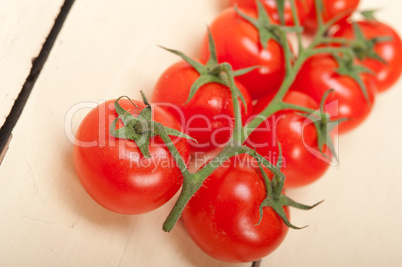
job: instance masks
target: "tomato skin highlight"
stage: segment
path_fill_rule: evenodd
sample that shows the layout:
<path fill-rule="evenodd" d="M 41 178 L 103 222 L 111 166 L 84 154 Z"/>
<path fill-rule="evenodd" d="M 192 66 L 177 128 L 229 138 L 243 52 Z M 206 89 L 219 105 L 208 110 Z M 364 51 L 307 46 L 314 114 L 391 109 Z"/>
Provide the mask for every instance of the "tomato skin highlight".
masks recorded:
<path fill-rule="evenodd" d="M 297 9 L 299 20 L 302 25 L 307 17 L 312 6 L 314 0 L 295 0 L 295 2 Z M 261 1 L 269 16 L 275 23 L 280 24 L 280 20 L 276 2 L 276 0 L 263 0 Z M 257 10 L 256 0 L 229 0 L 230 6 L 238 5 L 238 7 L 246 9 L 252 9 Z M 284 15 L 285 21 L 285 25 L 291 26 L 295 25 L 294 20 L 292 13 L 291 5 L 290 1 L 285 1 L 285 11 Z"/>
<path fill-rule="evenodd" d="M 101 104 L 89 112 L 79 126 L 76 136 L 73 153 L 76 172 L 84 188 L 93 199 L 102 206 L 116 213 L 129 214 L 141 214 L 154 210 L 167 202 L 178 190 L 182 184 L 182 176 L 180 171 L 166 146 L 159 137 L 152 137 L 149 148 L 151 156 L 149 162 L 144 158 L 134 141 L 116 138 L 110 135 L 109 127 L 114 119 L 118 116 L 114 108 L 114 100 L 110 100 Z M 153 107 L 154 120 L 177 130 L 181 129 L 179 123 L 167 112 L 157 107 Z M 189 146 L 187 140 L 183 139 L 178 140 L 172 137 L 173 140 L 178 141 L 175 145 L 185 161 L 189 162 Z M 136 108 L 126 99 L 122 99 L 118 102 L 124 109 L 129 110 L 133 114 L 137 115 L 145 106 L 142 102 L 134 101 L 141 109 Z M 95 145 L 83 146 L 81 142 L 95 142 Z M 121 121 L 116 128 L 123 127 Z"/>
<path fill-rule="evenodd" d="M 277 248 L 286 236 L 288 228 L 277 214 L 269 207 L 264 207 L 262 221 L 258 224 L 260 217 L 259 208 L 266 195 L 262 176 L 259 171 L 257 163 L 240 165 L 241 163 L 236 164 L 232 157 L 210 175 L 199 190 L 190 201 L 183 213 L 182 217 L 185 227 L 192 238 L 203 251 L 216 259 L 228 262 L 250 262 L 264 257 Z M 248 155 L 240 155 L 238 159 L 249 162 L 253 159 Z M 288 208 L 284 207 L 288 216 Z"/>
<path fill-rule="evenodd" d="M 209 28 L 215 42 L 217 56 L 219 63 L 226 62 L 231 64 L 234 70 L 255 66 L 263 66 L 237 78 L 238 81 L 246 87 L 253 99 L 258 99 L 272 92 L 276 92 L 279 88 L 285 76 L 285 61 L 284 50 L 278 42 L 272 39 L 267 43 L 267 49 L 264 49 L 260 43 L 258 30 L 250 23 L 238 15 L 232 7 L 219 14 L 212 23 Z M 206 34 L 202 43 L 200 55 L 201 62 L 207 62 L 209 56 L 208 35 Z M 243 13 L 255 18 L 258 17 L 254 10 L 238 9 Z"/>
<path fill-rule="evenodd" d="M 359 6 L 360 0 L 323 0 L 323 8 L 324 6 L 323 18 L 324 24 L 337 16 L 341 14 L 345 14 L 337 20 L 339 22 L 343 22 L 347 20 L 353 13 L 357 8 Z M 315 4 L 313 3 L 311 10 L 304 23 L 306 31 L 311 33 L 317 30 L 318 25 Z"/>
<path fill-rule="evenodd" d="M 356 81 L 347 76 L 339 75 L 336 71 L 339 65 L 331 55 L 318 55 L 307 60 L 299 72 L 293 85 L 292 90 L 303 92 L 312 97 L 318 103 L 320 103 L 324 95 L 328 90 L 333 89 L 334 93 L 330 93 L 325 103 L 328 104 L 337 101 L 339 106 L 338 110 L 338 114 L 332 114 L 331 120 L 347 118 L 349 120 L 342 122 L 339 126 L 339 133 L 342 134 L 351 131 L 363 122 L 367 118 L 371 111 L 375 102 L 375 95 L 377 91 L 373 76 L 369 74 L 361 74 L 361 77 L 366 87 L 369 99 L 369 103 L 365 98 L 362 90 Z"/>
<path fill-rule="evenodd" d="M 389 26 L 383 23 L 377 21 L 373 22 L 369 21 L 360 21 L 358 24 L 366 39 L 370 39 L 374 38 L 387 36 L 393 39 L 390 41 L 380 42 L 375 45 L 374 50 L 377 54 L 387 62 L 386 65 L 378 60 L 367 58 L 358 62 L 361 64 L 372 70 L 375 74 L 374 76 L 378 91 L 381 92 L 386 91 L 394 85 L 400 77 L 402 73 L 402 42 L 400 37 L 396 31 Z M 333 37 L 338 37 L 350 39 L 354 39 L 354 31 L 351 23 L 344 23 L 339 24 L 339 28 L 333 35 Z"/>
<path fill-rule="evenodd" d="M 229 140 L 233 131 L 234 123 L 234 112 L 230 88 L 216 83 L 210 83 L 203 86 L 198 90 L 189 103 L 186 104 L 192 84 L 201 76 L 191 65 L 181 60 L 167 69 L 160 77 L 155 86 L 152 98 L 153 102 L 168 110 L 178 121 L 182 123 L 186 133 L 199 142 L 189 141 L 192 152 L 203 152 L 210 151 L 218 147 L 223 147 Z M 252 107 L 251 98 L 246 88 L 240 83 L 236 81 L 237 86 L 244 97 L 247 105 L 247 113 L 240 99 L 239 104 L 241 108 L 243 121 L 245 121 L 252 112 Z M 173 105 L 167 106 L 162 103 L 168 103 Z"/>
<path fill-rule="evenodd" d="M 285 183 L 285 188 L 294 188 L 308 185 L 319 179 L 327 170 L 330 166 L 328 160 L 332 156 L 328 149 L 325 153 L 328 158 L 324 158 L 319 153 L 317 136 L 317 132 L 310 120 L 297 114 L 299 112 L 292 110 L 284 110 L 274 114 L 270 117 L 251 134 L 245 144 L 255 149 L 258 153 L 275 165 L 279 157 L 279 142 L 282 152 L 283 165 L 281 169 L 286 178 Z M 289 91 L 284 99 L 284 102 L 309 108 L 315 110 L 319 110 L 319 105 L 309 96 L 303 93 L 295 91 Z M 255 115 L 258 115 L 271 102 L 273 95 L 264 98 L 258 101 L 254 109 Z M 314 149 L 314 154 L 308 149 Z"/>

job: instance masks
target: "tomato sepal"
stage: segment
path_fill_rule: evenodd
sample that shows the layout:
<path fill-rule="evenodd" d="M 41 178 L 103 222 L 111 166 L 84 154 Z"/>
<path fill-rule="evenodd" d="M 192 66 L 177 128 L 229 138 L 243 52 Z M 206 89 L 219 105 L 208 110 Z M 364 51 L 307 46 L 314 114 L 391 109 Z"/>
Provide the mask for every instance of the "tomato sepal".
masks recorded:
<path fill-rule="evenodd" d="M 320 152 L 322 156 L 329 160 L 332 158 L 325 153 L 325 146 L 330 150 L 330 155 L 334 157 L 336 163 L 339 159 L 335 150 L 334 144 L 330 135 L 333 130 L 339 126 L 339 124 L 350 119 L 347 118 L 342 118 L 335 120 L 331 120 L 329 114 L 325 112 L 325 104 L 327 99 L 330 94 L 335 90 L 331 89 L 325 92 L 321 100 L 320 105 L 320 110 L 309 113 L 298 113 L 298 115 L 302 116 L 312 121 L 317 132 L 317 145 Z"/>
<path fill-rule="evenodd" d="M 366 100 L 370 105 L 372 104 L 369 98 L 367 88 L 365 84 L 362 79 L 361 74 L 365 73 L 372 74 L 373 74 L 373 71 L 368 68 L 364 66 L 355 64 L 354 61 L 354 56 L 352 53 L 351 55 L 345 54 L 342 56 L 340 56 L 335 53 L 332 55 L 337 62 L 338 63 L 338 67 L 336 71 L 339 75 L 347 76 L 351 78 L 358 83 L 359 86 Z"/>
<path fill-rule="evenodd" d="M 188 98 L 185 104 L 189 103 L 199 89 L 204 85 L 211 83 L 217 83 L 229 87 L 232 91 L 235 90 L 242 103 L 245 108 L 246 113 L 247 111 L 247 106 L 246 101 L 242 93 L 239 88 L 237 88 L 236 84 L 231 82 L 231 76 L 236 77 L 241 76 L 247 73 L 252 71 L 261 66 L 254 66 L 234 71 L 229 63 L 218 63 L 215 45 L 213 38 L 209 29 L 208 30 L 208 36 L 210 53 L 210 57 L 205 65 L 193 59 L 181 52 L 176 50 L 167 48 L 160 46 L 162 48 L 182 58 L 186 62 L 194 68 L 201 76 L 192 84 Z"/>
<path fill-rule="evenodd" d="M 285 15 L 284 17 L 285 9 L 285 0 L 276 0 L 276 3 L 278 11 L 280 21 L 283 26 L 285 23 Z M 292 8 L 294 5 L 294 3 L 292 3 Z M 260 2 L 260 0 L 257 1 Z"/>
<path fill-rule="evenodd" d="M 257 1 L 257 6 L 258 18 L 256 19 L 245 14 L 241 12 L 235 4 L 234 9 L 238 15 L 251 24 L 256 28 L 259 34 L 259 38 L 260 44 L 266 51 L 268 43 L 271 39 L 274 40 L 283 46 L 283 42 L 282 33 L 285 32 L 293 32 L 300 33 L 303 31 L 303 27 L 297 26 L 292 27 L 290 26 L 276 25 L 272 23 L 267 12 L 261 2 L 262 1 Z"/>
<path fill-rule="evenodd" d="M 377 21 L 376 14 L 379 10 L 378 7 L 377 9 L 373 9 L 360 11 L 360 13 L 363 17 L 365 20 L 375 22 Z"/>
<path fill-rule="evenodd" d="M 357 22 L 353 22 L 352 25 L 355 38 L 355 41 L 353 42 L 351 47 L 354 52 L 359 60 L 363 60 L 367 58 L 374 59 L 379 61 L 384 64 L 388 64 L 386 60 L 384 60 L 376 51 L 375 53 L 374 47 L 379 43 L 392 41 L 392 37 L 388 36 L 374 37 L 376 38 L 368 39 L 366 38 Z"/>
<path fill-rule="evenodd" d="M 151 156 L 149 151 L 150 139 L 155 136 L 160 135 L 161 129 L 170 136 L 175 136 L 191 140 L 197 142 L 195 139 L 177 130 L 165 126 L 152 120 L 152 108 L 150 104 L 142 91 L 141 93 L 143 101 L 146 106 L 136 118 L 129 111 L 124 109 L 119 103 L 119 100 L 123 98 L 128 98 L 133 105 L 138 108 L 128 97 L 124 96 L 118 98 L 114 103 L 115 109 L 119 116 L 115 119 L 114 119 L 109 128 L 110 135 L 116 138 L 125 139 L 134 141 L 145 158 L 150 158 Z M 124 126 L 118 129 L 116 129 L 119 119 L 123 122 Z"/>
<path fill-rule="evenodd" d="M 285 179 L 274 174 L 274 177 L 271 182 L 267 174 L 264 170 L 260 161 L 258 161 L 259 167 L 260 172 L 263 177 L 266 189 L 266 197 L 261 204 L 259 208 L 260 215 L 260 219 L 257 225 L 260 224 L 263 218 L 263 207 L 271 207 L 280 217 L 287 227 L 298 230 L 308 227 L 306 226 L 302 227 L 298 227 L 290 223 L 283 206 L 290 206 L 298 209 L 305 210 L 309 210 L 319 205 L 322 201 L 310 206 L 298 203 L 284 195 L 282 192 Z M 277 165 L 282 164 L 279 160 Z M 281 147 L 280 150 L 280 159 L 281 157 Z"/>

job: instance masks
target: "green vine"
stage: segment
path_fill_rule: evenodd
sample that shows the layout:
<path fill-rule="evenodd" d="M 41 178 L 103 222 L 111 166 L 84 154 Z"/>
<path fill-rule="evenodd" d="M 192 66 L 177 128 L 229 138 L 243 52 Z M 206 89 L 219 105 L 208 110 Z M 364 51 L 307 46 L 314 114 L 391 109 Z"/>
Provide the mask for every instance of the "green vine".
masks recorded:
<path fill-rule="evenodd" d="M 167 232 L 172 230 L 190 199 L 200 188 L 206 179 L 210 175 L 220 166 L 215 163 L 242 154 L 248 154 L 258 161 L 261 173 L 265 181 L 267 196 L 260 207 L 271 206 L 282 219 L 286 225 L 295 229 L 301 229 L 290 223 L 283 210 L 283 206 L 289 206 L 305 210 L 311 209 L 317 205 L 309 206 L 300 204 L 290 199 L 282 194 L 285 178 L 279 167 L 274 165 L 251 148 L 243 145 L 251 133 L 265 120 L 275 113 L 282 110 L 293 110 L 306 117 L 317 116 L 321 119 L 314 122 L 318 135 L 318 143 L 321 153 L 325 145 L 333 150 L 332 142 L 325 137 L 338 121 L 331 121 L 328 114 L 324 112 L 324 100 L 330 92 L 324 96 L 319 112 L 305 107 L 287 103 L 283 101 L 286 94 L 293 83 L 299 70 L 310 57 L 321 54 L 329 54 L 336 57 L 341 66 L 338 71 L 344 74 L 345 70 L 350 71 L 353 65 L 353 60 L 356 56 L 352 46 L 356 42 L 340 39 L 336 39 L 343 46 L 331 47 L 323 46 L 335 41 L 335 39 L 326 37 L 326 33 L 332 24 L 340 18 L 337 17 L 328 22 L 324 23 L 321 14 L 323 8 L 320 0 L 315 0 L 317 10 L 318 30 L 312 42 L 307 48 L 302 45 L 301 28 L 294 0 L 290 0 L 292 5 L 292 11 L 295 27 L 288 27 L 284 26 L 283 6 L 284 0 L 277 0 L 282 25 L 272 25 L 260 1 L 258 1 L 258 18 L 254 19 L 243 14 L 235 7 L 236 12 L 259 30 L 261 43 L 264 48 L 269 39 L 273 39 L 282 44 L 286 61 L 286 75 L 279 90 L 269 105 L 255 118 L 245 126 L 243 126 L 241 114 L 240 103 L 246 108 L 245 100 L 235 83 L 235 77 L 242 75 L 259 67 L 259 66 L 234 71 L 229 63 L 219 63 L 217 59 L 214 42 L 209 31 L 209 41 L 210 57 L 205 66 L 178 51 L 164 48 L 179 56 L 199 72 L 200 77 L 192 86 L 188 99 L 189 102 L 200 87 L 208 83 L 217 83 L 227 86 L 231 91 L 235 114 L 235 125 L 232 137 L 228 143 L 216 157 L 195 173 L 191 174 L 169 136 L 180 136 L 191 139 L 190 137 L 151 121 L 152 109 L 143 95 L 144 102 L 147 106 L 139 117 L 143 117 L 146 123 L 136 118 L 120 107 L 117 99 L 115 106 L 119 116 L 111 126 L 110 130 L 113 136 L 137 141 L 140 136 L 145 134 L 148 139 L 157 135 L 165 142 L 181 171 L 183 175 L 183 186 L 178 199 L 163 225 L 163 230 Z M 297 32 L 299 49 L 297 58 L 293 53 L 287 38 L 288 32 Z M 145 157 L 149 156 L 146 143 L 139 148 Z M 125 125 L 123 129 L 115 131 L 116 123 L 120 119 Z M 352 76 L 356 81 L 360 79 L 358 74 L 364 70 L 357 68 Z M 264 170 L 263 165 L 274 175 L 271 181 Z"/>

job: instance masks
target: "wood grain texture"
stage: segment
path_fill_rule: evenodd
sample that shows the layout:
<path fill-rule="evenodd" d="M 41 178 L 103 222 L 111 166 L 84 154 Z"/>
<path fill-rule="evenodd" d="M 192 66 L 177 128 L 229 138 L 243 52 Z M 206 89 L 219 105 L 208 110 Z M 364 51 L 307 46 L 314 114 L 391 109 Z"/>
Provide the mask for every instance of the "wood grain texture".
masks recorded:
<path fill-rule="evenodd" d="M 223 7 L 224 1 L 209 0 L 133 1 L 111 1 L 82 0 L 75 3 L 13 134 L 9 150 L 0 168 L 0 266 L 243 266 L 251 264 L 226 264 L 212 259 L 199 250 L 186 233 L 180 222 L 171 234 L 161 232 L 161 226 L 174 201 L 153 212 L 139 216 L 125 216 L 112 213 L 100 207 L 86 194 L 75 174 L 72 161 L 72 145 L 70 140 L 80 121 L 90 107 L 103 100 L 125 95 L 138 98 L 140 89 L 150 96 L 154 83 L 163 70 L 179 59 L 156 47 L 159 44 L 181 50 L 195 57 L 206 26 Z M 294 198 L 306 203 L 312 203 L 324 199 L 324 204 L 309 212 L 292 211 L 292 222 L 297 225 L 309 224 L 310 228 L 300 231 L 289 231 L 288 237 L 280 248 L 262 261 L 261 266 L 291 267 L 316 266 L 401 266 L 402 261 L 398 254 L 402 241 L 402 210 L 399 206 L 402 200 L 399 190 L 402 186 L 402 140 L 402 106 L 399 102 L 402 97 L 401 81 L 390 91 L 379 96 L 373 114 L 358 130 L 339 139 L 341 165 L 330 170 L 319 182 L 306 188 L 287 192 Z M 384 7 L 380 17 L 402 31 L 402 22 L 398 12 L 402 4 L 393 0 L 385 0 L 379 3 L 373 0 L 363 0 L 363 7 Z"/>
<path fill-rule="evenodd" d="M 39 53 L 45 40 L 64 1 L 62 0 L 48 0 L 30 1 L 18 0 L 12 1 L 0 0 L 0 97 L 0 128 L 4 123 L 29 73 L 32 66 L 32 61 Z"/>
<path fill-rule="evenodd" d="M 140 88 L 150 94 L 154 82 L 162 70 L 178 59 L 159 48 L 157 44 L 178 48 L 195 55 L 207 23 L 222 8 L 214 1 L 179 1 L 165 2 L 153 1 L 76 1 L 47 63 L 35 87 L 22 116 L 14 132 L 15 141 L 11 142 L 9 151 L 0 170 L 0 183 L 5 192 L 0 197 L 0 209 L 3 213 L 0 223 L 4 230 L 0 231 L 1 250 L 0 265 L 69 266 L 230 266 L 205 256 L 187 236 L 180 223 L 171 235 L 161 232 L 162 223 L 173 203 L 149 214 L 141 216 L 123 216 L 106 211 L 91 200 L 81 186 L 74 172 L 72 161 L 72 146 L 65 133 L 65 118 L 71 109 L 81 102 L 89 101 L 96 102 L 123 94 L 138 97 Z M 87 108 L 73 116 L 72 127 L 75 129 Z M 188 10 L 197 10 L 197 16 L 190 14 Z M 235 266 L 250 266 L 250 264 L 240 264 Z"/>

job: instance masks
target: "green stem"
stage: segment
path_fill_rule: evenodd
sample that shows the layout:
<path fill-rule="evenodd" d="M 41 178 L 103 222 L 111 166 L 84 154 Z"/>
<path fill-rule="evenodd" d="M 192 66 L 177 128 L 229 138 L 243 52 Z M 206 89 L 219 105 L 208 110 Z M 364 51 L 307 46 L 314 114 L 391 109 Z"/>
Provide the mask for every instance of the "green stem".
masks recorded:
<path fill-rule="evenodd" d="M 266 166 L 268 166 L 269 170 L 275 175 L 279 176 L 283 176 L 279 169 L 273 165 L 273 164 L 250 148 L 245 146 L 240 146 L 238 147 L 228 147 L 222 150 L 222 152 L 197 172 L 197 176 L 199 176 L 197 182 L 202 182 L 218 168 L 219 168 L 222 163 L 235 156 L 243 154 L 248 154 L 257 159 Z"/>
<path fill-rule="evenodd" d="M 228 77 L 229 87 L 231 91 L 232 102 L 233 106 L 234 114 L 235 124 L 232 136 L 232 140 L 235 142 L 239 143 L 240 140 L 242 140 L 243 131 L 241 109 L 239 103 L 239 97 L 237 88 L 235 82 L 232 68 L 230 64 L 224 63 L 224 68 L 226 73 Z"/>
<path fill-rule="evenodd" d="M 166 232 L 170 232 L 173 228 L 180 217 L 184 209 L 191 198 L 199 189 L 202 185 L 206 178 L 223 163 L 223 162 L 241 152 L 242 148 L 234 148 L 229 146 L 224 148 L 222 152 L 207 164 L 200 170 L 196 173 L 184 178 L 183 187 L 178 199 L 175 204 L 173 208 L 169 214 L 163 225 L 163 230 Z"/>
<path fill-rule="evenodd" d="M 180 217 L 185 207 L 192 197 L 199 189 L 202 185 L 207 177 L 208 177 L 218 168 L 226 161 L 235 156 L 243 154 L 248 154 L 252 156 L 268 167 L 271 172 L 279 179 L 283 181 L 284 177 L 278 168 L 274 166 L 266 159 L 258 154 L 250 148 L 242 146 L 238 147 L 231 147 L 227 146 L 229 147 L 224 148 L 222 152 L 207 164 L 195 174 L 192 174 L 192 177 L 184 179 L 183 187 L 178 199 L 175 204 L 173 208 L 169 214 L 163 225 L 163 230 L 166 232 L 170 232 L 174 227 L 176 223 Z"/>
<path fill-rule="evenodd" d="M 285 107 L 282 101 L 288 91 L 296 78 L 295 72 L 297 74 L 307 59 L 313 56 L 318 54 L 333 53 L 350 53 L 350 48 L 343 48 L 325 47 L 323 48 L 310 48 L 302 51 L 292 67 L 292 70 L 288 72 L 278 92 L 273 99 L 269 105 L 256 117 L 249 123 L 247 124 L 245 133 L 243 137 L 242 142 L 244 142 L 252 131 L 260 125 L 267 118 L 273 114 L 285 108 Z"/>
<path fill-rule="evenodd" d="M 215 171 L 222 163 L 226 161 L 230 158 L 238 154 L 242 154 L 244 149 L 244 147 L 240 146 L 226 146 L 215 158 L 210 161 L 202 168 L 197 172 L 199 179 L 203 181 L 207 177 Z"/>
<path fill-rule="evenodd" d="M 350 48 L 336 47 L 325 47 L 323 48 L 310 48 L 302 51 L 296 61 L 292 67 L 292 71 L 287 74 L 278 92 L 273 99 L 269 105 L 256 117 L 252 121 L 245 126 L 246 130 L 242 140 L 243 143 L 252 131 L 260 125 L 267 118 L 273 114 L 283 109 L 289 108 L 289 104 L 286 108 L 286 103 L 283 103 L 283 99 L 288 91 L 296 78 L 295 72 L 297 74 L 307 59 L 315 55 L 328 53 L 332 54 L 337 53 L 341 53 L 348 54 L 351 52 Z"/>
<path fill-rule="evenodd" d="M 306 52 L 302 55 L 301 55 L 304 59 L 305 60 L 297 67 L 301 67 L 301 66 L 304 62 L 306 60 L 311 57 L 320 54 L 330 54 L 335 55 L 342 54 L 353 57 L 353 52 L 351 48 L 349 47 L 322 47 L 324 48 L 319 48 L 306 50 Z"/>
<path fill-rule="evenodd" d="M 294 59 L 293 53 L 290 47 L 290 45 L 287 39 L 287 35 L 285 31 L 282 31 L 281 34 L 281 39 L 284 50 L 285 60 L 286 77 L 287 76 L 291 76 L 293 75 L 292 62 L 293 57 Z"/>
<path fill-rule="evenodd" d="M 174 159 L 180 170 L 185 180 L 187 179 L 191 179 L 192 175 L 187 167 L 187 165 L 180 154 L 167 133 L 163 127 L 157 124 L 156 129 L 157 133 L 161 138 L 166 145 Z"/>
<path fill-rule="evenodd" d="M 316 20 L 317 18 L 318 27 L 318 31 L 316 36 L 321 36 L 326 30 L 324 26 L 324 23 L 322 15 L 323 9 L 325 8 L 322 0 L 315 0 Z"/>
<path fill-rule="evenodd" d="M 245 126 L 244 137 L 243 135 L 242 143 L 244 143 L 250 134 L 258 127 L 268 118 L 275 113 L 281 110 L 282 106 L 281 105 L 282 101 L 273 101 L 257 116 L 250 122 Z"/>
<path fill-rule="evenodd" d="M 190 187 L 188 182 L 187 182 L 185 178 L 181 193 L 173 208 L 166 219 L 163 225 L 163 231 L 168 232 L 170 232 L 174 227 L 181 215 L 184 209 L 191 198 L 194 194 L 198 191 L 199 187 Z"/>
<path fill-rule="evenodd" d="M 308 114 L 312 114 L 313 113 L 317 111 L 313 109 L 312 109 L 302 106 L 301 106 L 287 103 L 283 103 L 283 109 L 288 109 L 297 111 L 304 112 Z"/>
<path fill-rule="evenodd" d="M 292 14 L 295 26 L 298 28 L 301 26 L 300 21 L 297 10 L 295 2 L 295 0 L 290 0 L 291 4 Z M 298 44 L 298 50 L 300 54 L 303 49 L 302 39 L 302 34 L 299 32 L 297 32 Z"/>
<path fill-rule="evenodd" d="M 264 166 L 268 166 L 269 170 L 275 175 L 279 176 L 283 176 L 279 169 L 266 159 L 258 154 L 252 149 L 248 147 L 244 146 L 240 146 L 238 147 L 228 147 L 223 149 L 222 152 L 209 162 L 201 169 L 195 174 L 198 176 L 197 183 L 201 183 L 218 168 L 222 165 L 222 163 L 235 156 L 243 154 L 248 154 L 259 160 Z"/>
<path fill-rule="evenodd" d="M 339 43 L 343 44 L 343 43 L 347 44 L 353 41 L 351 41 L 341 38 L 329 38 L 325 36 L 326 33 L 329 29 L 332 26 L 342 18 L 349 13 L 346 11 L 342 12 L 338 14 L 334 17 L 329 20 L 328 22 L 324 23 L 321 11 L 318 15 L 318 10 L 319 8 L 317 2 L 321 2 L 323 0 L 315 0 L 316 9 L 317 15 L 318 29 L 316 34 L 312 42 L 308 48 L 312 48 L 316 47 L 321 44 L 326 43 L 330 40 L 334 41 L 334 43 Z"/>
<path fill-rule="evenodd" d="M 273 103 L 279 102 L 283 99 L 293 82 L 296 77 L 295 73 L 296 75 L 295 69 L 292 65 L 292 61 L 293 55 L 289 44 L 287 40 L 287 37 L 286 32 L 281 32 L 281 38 L 284 49 L 285 61 L 285 69 L 286 67 L 285 77 L 278 92 L 274 98 L 272 102 Z M 295 62 L 300 61 L 298 58 Z M 300 51 L 303 52 L 304 50 Z"/>
<path fill-rule="evenodd" d="M 350 45 L 352 44 L 356 41 L 352 40 L 349 40 L 345 38 L 337 38 L 325 37 L 320 39 L 320 44 L 333 44 Z"/>
<path fill-rule="evenodd" d="M 268 118 L 275 113 L 281 110 L 290 109 L 311 114 L 316 111 L 305 107 L 283 102 L 283 99 L 296 78 L 297 74 L 307 59 L 315 55 L 328 53 L 335 55 L 340 53 L 349 54 L 352 49 L 341 47 L 329 47 L 315 48 L 319 44 L 332 41 L 331 39 L 324 36 L 329 24 L 324 24 L 318 5 L 320 0 L 315 0 L 319 25 L 318 32 L 313 42 L 308 48 L 304 49 L 299 39 L 300 50 L 298 58 L 293 61 L 293 55 L 287 39 L 286 32 L 282 31 L 280 36 L 284 49 L 286 68 L 286 72 L 284 80 L 276 95 L 268 106 L 256 117 L 243 128 L 242 123 L 241 111 L 239 103 L 239 93 L 236 89 L 232 67 L 228 64 L 223 63 L 222 67 L 227 76 L 232 95 L 232 99 L 234 110 L 235 126 L 232 138 L 220 153 L 200 170 L 193 174 L 189 172 L 185 163 L 175 147 L 171 142 L 170 137 L 162 130 L 160 130 L 160 135 L 174 157 L 183 174 L 184 181 L 182 190 L 178 199 L 163 226 L 163 230 L 168 232 L 172 230 L 184 209 L 191 198 L 200 188 L 208 176 L 212 174 L 225 161 L 237 155 L 244 154 L 249 154 L 264 164 L 276 177 L 272 182 L 275 188 L 277 183 L 280 193 L 285 178 L 278 168 L 274 166 L 266 159 L 257 153 L 252 149 L 245 146 L 241 146 L 255 129 Z M 295 20 L 295 25 L 299 26 L 296 8 L 294 6 L 294 0 L 292 0 L 292 10 Z"/>

